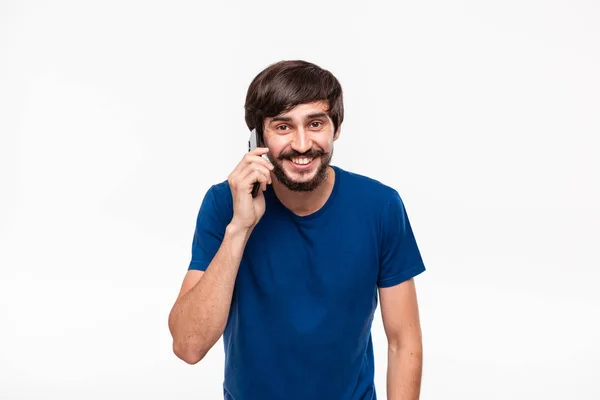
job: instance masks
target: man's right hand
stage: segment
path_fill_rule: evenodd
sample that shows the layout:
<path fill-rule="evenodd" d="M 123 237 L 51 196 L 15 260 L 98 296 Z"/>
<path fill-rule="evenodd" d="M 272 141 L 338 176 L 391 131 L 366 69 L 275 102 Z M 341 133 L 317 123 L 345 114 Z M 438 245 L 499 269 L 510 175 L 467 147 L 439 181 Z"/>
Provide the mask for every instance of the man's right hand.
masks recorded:
<path fill-rule="evenodd" d="M 194 364 L 200 361 L 221 337 L 226 327 L 237 275 L 249 234 L 264 214 L 265 210 L 265 200 L 263 192 L 272 181 L 271 176 L 272 165 L 260 156 L 268 152 L 268 148 L 257 148 L 246 154 L 228 178 L 233 200 L 233 217 L 226 229 L 218 250 L 204 271 L 192 270 L 187 272 L 178 297 L 169 315 L 169 327 L 173 340 L 173 350 L 178 357 L 190 364 Z M 259 182 L 262 189 L 255 199 L 251 196 L 254 182 Z"/>
<path fill-rule="evenodd" d="M 271 172 L 273 168 L 272 164 L 260 156 L 269 152 L 267 147 L 259 147 L 244 155 L 242 159 L 227 179 L 231 189 L 233 200 L 233 217 L 230 224 L 241 229 L 252 229 L 259 222 L 265 211 L 265 201 L 263 193 L 266 189 L 268 184 L 272 184 Z M 262 188 L 254 199 L 252 196 L 252 190 L 255 182 L 259 182 Z"/>

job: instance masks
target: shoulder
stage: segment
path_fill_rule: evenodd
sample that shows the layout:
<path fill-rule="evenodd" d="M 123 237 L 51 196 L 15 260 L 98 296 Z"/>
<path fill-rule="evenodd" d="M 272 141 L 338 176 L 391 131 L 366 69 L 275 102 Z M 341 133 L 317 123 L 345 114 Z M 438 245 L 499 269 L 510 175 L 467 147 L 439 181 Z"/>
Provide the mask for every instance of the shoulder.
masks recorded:
<path fill-rule="evenodd" d="M 204 196 L 202 203 L 199 217 L 203 214 L 212 214 L 212 216 L 224 221 L 230 220 L 233 214 L 233 205 L 231 191 L 229 184 L 226 180 L 221 182 L 216 183 L 209 187 Z"/>
<path fill-rule="evenodd" d="M 232 203 L 231 190 L 229 184 L 227 180 L 221 182 L 214 184 L 208 189 L 207 195 L 209 195 L 217 201 L 222 202 L 227 202 Z"/>
<path fill-rule="evenodd" d="M 399 192 L 394 188 L 378 179 L 340 168 L 336 166 L 335 169 L 336 173 L 340 174 L 340 180 L 342 189 L 345 194 L 375 207 L 387 208 L 392 202 L 401 201 Z"/>

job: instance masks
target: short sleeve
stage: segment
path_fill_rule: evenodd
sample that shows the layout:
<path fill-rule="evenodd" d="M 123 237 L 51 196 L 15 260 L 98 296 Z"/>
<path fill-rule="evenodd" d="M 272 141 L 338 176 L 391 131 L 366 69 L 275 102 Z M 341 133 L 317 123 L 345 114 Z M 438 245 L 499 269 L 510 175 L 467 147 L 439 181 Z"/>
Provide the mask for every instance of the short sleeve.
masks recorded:
<path fill-rule="evenodd" d="M 424 271 L 425 267 L 403 203 L 398 193 L 394 190 L 388 206 L 383 213 L 380 261 L 379 273 L 377 285 L 380 287 L 388 287 L 396 285 L 410 279 Z"/>
<path fill-rule="evenodd" d="M 229 222 L 226 217 L 228 204 L 232 201 L 222 194 L 217 185 L 213 185 L 207 192 L 203 200 L 198 214 L 192 243 L 191 260 L 188 269 L 205 271 L 219 249 L 225 234 L 226 227 Z"/>

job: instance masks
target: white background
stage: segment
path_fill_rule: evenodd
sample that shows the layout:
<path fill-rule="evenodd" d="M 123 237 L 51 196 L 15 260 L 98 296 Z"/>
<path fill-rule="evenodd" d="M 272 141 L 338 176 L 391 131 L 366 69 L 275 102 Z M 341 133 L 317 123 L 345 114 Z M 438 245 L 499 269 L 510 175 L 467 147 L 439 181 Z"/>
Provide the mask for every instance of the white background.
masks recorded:
<path fill-rule="evenodd" d="M 600 205 L 598 145 L 600 130 L 600 4 L 595 1 L 426 1 L 397 4 L 324 2 L 212 2 L 102 1 L 1 1 L 0 8 L 0 399 L 220 399 L 224 350 L 220 341 L 200 364 L 189 366 L 172 355 L 167 317 L 188 264 L 196 213 L 209 185 L 224 180 L 246 150 L 248 131 L 242 117 L 247 84 L 265 67 L 282 59 L 307 59 L 335 73 L 345 90 L 346 119 L 335 149 L 334 165 L 372 177 L 397 188 L 404 200 L 428 270 L 417 279 L 425 349 L 422 399 L 600 399 L 600 336 L 598 291 Z M 377 361 L 376 380 L 379 398 L 385 399 L 386 344 L 379 313 L 373 327 Z"/>

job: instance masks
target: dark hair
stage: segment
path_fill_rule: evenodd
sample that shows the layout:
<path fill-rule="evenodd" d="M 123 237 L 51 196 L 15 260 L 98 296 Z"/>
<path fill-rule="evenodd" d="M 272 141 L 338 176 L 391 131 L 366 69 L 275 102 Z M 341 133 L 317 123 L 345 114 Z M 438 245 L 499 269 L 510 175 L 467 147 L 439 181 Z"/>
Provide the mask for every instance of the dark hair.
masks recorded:
<path fill-rule="evenodd" d="M 257 75 L 251 83 L 248 89 L 245 105 L 245 120 L 249 130 L 256 129 L 259 137 L 263 137 L 264 119 L 276 116 L 300 104 L 318 101 L 328 101 L 328 112 L 336 132 L 343 121 L 344 112 L 342 87 L 333 74 L 312 63 L 300 60 L 292 60 L 290 61 L 281 61 L 271 65 Z"/>

